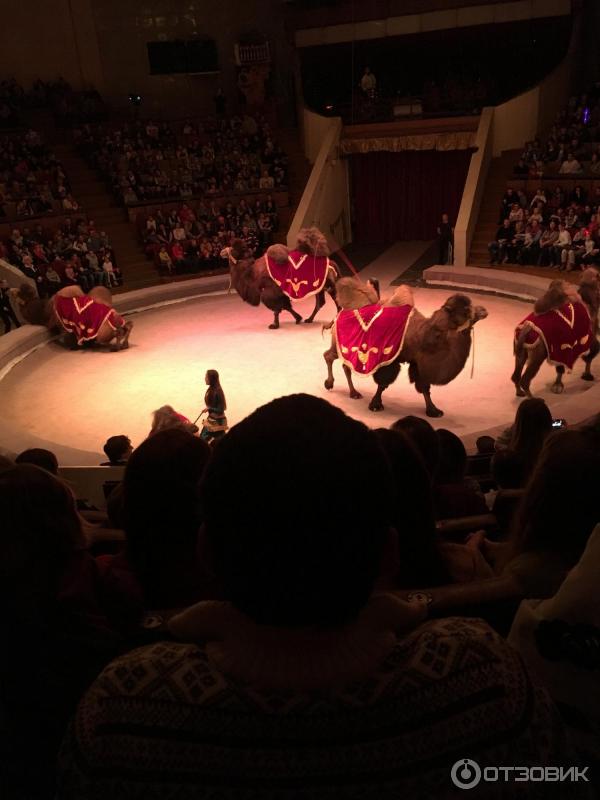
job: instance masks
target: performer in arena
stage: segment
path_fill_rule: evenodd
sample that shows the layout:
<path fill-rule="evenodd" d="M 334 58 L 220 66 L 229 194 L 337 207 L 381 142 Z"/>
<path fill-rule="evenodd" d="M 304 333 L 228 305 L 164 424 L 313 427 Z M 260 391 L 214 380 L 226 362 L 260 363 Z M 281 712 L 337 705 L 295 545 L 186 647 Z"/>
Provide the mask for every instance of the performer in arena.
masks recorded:
<path fill-rule="evenodd" d="M 227 419 L 225 415 L 225 411 L 227 407 L 225 396 L 219 380 L 219 374 L 215 369 L 211 369 L 206 372 L 205 381 L 208 387 L 204 400 L 206 406 L 200 414 L 208 413 L 208 416 L 204 422 L 201 432 L 201 438 L 210 443 L 214 440 L 221 438 L 225 434 L 228 429 Z"/>

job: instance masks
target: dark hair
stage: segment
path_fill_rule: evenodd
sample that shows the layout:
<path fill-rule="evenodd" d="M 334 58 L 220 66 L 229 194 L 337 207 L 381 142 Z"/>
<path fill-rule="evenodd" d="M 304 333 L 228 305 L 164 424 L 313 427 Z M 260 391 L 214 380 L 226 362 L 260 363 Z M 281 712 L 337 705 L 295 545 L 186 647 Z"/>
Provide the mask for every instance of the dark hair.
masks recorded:
<path fill-rule="evenodd" d="M 205 395 L 205 405 L 208 407 L 213 407 L 222 408 L 223 412 L 227 407 L 225 396 L 220 384 L 219 373 L 215 370 L 209 369 L 206 374 L 208 381 L 208 388 Z"/>
<path fill-rule="evenodd" d="M 380 428 L 374 431 L 387 458 L 393 481 L 393 524 L 397 535 L 399 572 L 394 578 L 398 588 L 411 588 L 443 585 L 450 582 L 450 576 L 439 550 L 433 508 L 430 477 L 421 456 L 413 443 L 402 432 Z"/>
<path fill-rule="evenodd" d="M 129 439 L 126 435 L 116 435 L 109 438 L 105 443 L 103 449 L 110 462 L 118 462 L 127 452 L 131 446 L 131 443 Z"/>
<path fill-rule="evenodd" d="M 408 415 L 398 420 L 392 424 L 391 429 L 398 432 L 405 434 L 419 452 L 428 471 L 432 482 L 435 477 L 438 468 L 440 457 L 440 444 L 434 428 L 425 420 L 419 417 Z"/>
<path fill-rule="evenodd" d="M 493 454 L 494 450 L 495 441 L 494 437 L 487 435 L 483 435 L 478 437 L 476 441 L 476 448 L 478 454 Z"/>
<path fill-rule="evenodd" d="M 562 555 L 569 564 L 573 565 L 579 560 L 592 530 L 600 520 L 596 495 L 590 487 L 590 480 L 600 472 L 600 434 L 590 430 L 565 430 L 553 434 L 546 439 L 516 515 L 512 531 L 509 551 L 511 556 L 530 551 L 548 550 Z"/>
<path fill-rule="evenodd" d="M 58 475 L 58 460 L 55 454 L 47 449 L 39 448 L 33 448 L 24 451 L 17 456 L 15 460 L 15 464 L 31 464 L 39 467 L 54 475 Z"/>
<path fill-rule="evenodd" d="M 304 393 L 275 399 L 235 426 L 216 448 L 202 484 L 207 539 L 215 571 L 223 586 L 227 599 L 258 623 L 292 627 L 311 625 L 323 627 L 339 626 L 355 618 L 368 600 L 376 580 L 391 519 L 390 499 L 391 485 L 388 465 L 374 433 L 325 401 Z"/>
<path fill-rule="evenodd" d="M 462 442 L 458 436 L 447 429 L 438 429 L 436 433 L 440 447 L 440 459 L 436 479 L 436 484 L 440 485 L 447 484 L 459 483 L 463 482 L 465 476 L 467 463 L 467 455 L 466 450 Z"/>
<path fill-rule="evenodd" d="M 126 538 L 127 558 L 143 588 L 146 602 L 154 606 L 167 607 L 170 603 L 167 575 L 180 568 L 189 568 L 195 561 L 198 530 L 201 522 L 199 503 L 199 482 L 210 456 L 210 448 L 204 441 L 177 427 L 156 433 L 139 445 L 128 460 L 123 481 L 123 521 Z"/>
<path fill-rule="evenodd" d="M 544 400 L 537 398 L 529 398 L 522 401 L 517 410 L 509 444 L 508 450 L 519 455 L 525 469 L 533 468 L 548 434 L 552 432 L 552 415 Z"/>
<path fill-rule="evenodd" d="M 3 513 L 0 529 L 0 594 L 12 609 L 17 605 L 16 612 L 32 621 L 51 612 L 50 606 L 55 599 L 59 579 L 69 559 L 74 552 L 85 547 L 85 539 L 73 494 L 64 482 L 43 468 L 29 464 L 18 464 L 0 473 L 0 503 Z"/>

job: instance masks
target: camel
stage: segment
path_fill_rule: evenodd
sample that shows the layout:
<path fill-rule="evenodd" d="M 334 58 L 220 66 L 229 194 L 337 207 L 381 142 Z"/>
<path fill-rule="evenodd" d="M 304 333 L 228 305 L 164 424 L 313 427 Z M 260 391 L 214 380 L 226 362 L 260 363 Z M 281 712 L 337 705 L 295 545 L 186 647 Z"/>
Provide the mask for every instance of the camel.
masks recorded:
<path fill-rule="evenodd" d="M 261 302 L 274 313 L 274 320 L 268 327 L 274 329 L 280 328 L 279 317 L 284 310 L 292 315 L 297 325 L 303 322 L 302 316 L 295 311 L 292 305 L 292 301 L 315 296 L 315 306 L 310 316 L 305 319 L 304 323 L 312 323 L 317 313 L 325 304 L 325 292 L 329 293 L 335 301 L 335 268 L 328 258 L 329 252 L 325 236 L 316 227 L 299 231 L 297 248 L 293 252 L 280 243 L 269 247 L 263 256 L 255 261 L 241 239 L 233 239 L 231 246 L 221 250 L 221 257 L 228 258 L 231 280 L 230 288 L 235 288 L 243 301 L 257 307 Z"/>
<path fill-rule="evenodd" d="M 15 292 L 15 298 L 24 319 L 30 324 L 45 325 L 51 331 L 62 330 L 64 343 L 74 349 L 88 342 L 94 342 L 101 345 L 110 345 L 113 352 L 127 348 L 130 333 L 133 326 L 133 321 L 126 321 L 114 310 L 110 291 L 104 286 L 95 287 L 86 295 L 79 286 L 70 286 L 62 288 L 51 299 L 40 299 L 34 287 L 24 283 Z"/>
<path fill-rule="evenodd" d="M 591 370 L 591 363 L 600 350 L 597 337 L 598 327 L 598 313 L 600 306 L 600 272 L 591 266 L 583 272 L 579 288 L 563 280 L 552 280 L 547 291 L 534 305 L 534 311 L 516 327 L 514 343 L 515 368 L 511 378 L 518 397 L 531 397 L 530 384 L 546 359 L 556 370 L 556 378 L 550 390 L 558 395 L 564 391 L 563 376 L 566 370 L 571 371 L 579 355 L 586 364 L 581 379 L 588 381 L 595 380 Z"/>
<path fill-rule="evenodd" d="M 378 388 L 369 404 L 370 411 L 384 410 L 382 394 L 398 377 L 402 363 L 408 363 L 409 380 L 424 397 L 426 414 L 430 417 L 440 417 L 444 414 L 431 400 L 430 385 L 446 385 L 462 371 L 470 352 L 472 327 L 478 320 L 486 318 L 489 313 L 481 306 L 473 306 L 469 296 L 454 294 L 428 319 L 415 308 L 412 291 L 408 286 L 401 285 L 387 301 L 381 302 L 375 284 L 362 282 L 357 278 L 342 278 L 336 283 L 337 300 L 342 309 L 335 321 L 324 328 L 333 328 L 331 347 L 323 354 L 329 371 L 324 386 L 330 391 L 334 386 L 333 363 L 340 356 L 342 360 L 351 399 L 360 399 L 361 395 L 353 385 L 352 372 L 372 374 Z M 347 346 L 342 340 L 353 335 L 354 346 Z M 370 353 L 375 353 L 375 359 L 370 363 Z M 375 338 L 369 341 L 367 332 Z M 358 324 L 352 321 L 353 314 Z"/>

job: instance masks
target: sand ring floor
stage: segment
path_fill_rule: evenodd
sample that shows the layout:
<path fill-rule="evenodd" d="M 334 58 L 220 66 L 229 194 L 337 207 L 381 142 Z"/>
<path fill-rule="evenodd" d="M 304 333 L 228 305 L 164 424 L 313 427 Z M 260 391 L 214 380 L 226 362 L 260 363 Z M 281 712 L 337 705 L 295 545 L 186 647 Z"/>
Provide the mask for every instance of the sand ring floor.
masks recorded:
<path fill-rule="evenodd" d="M 102 460 L 101 447 L 108 436 L 125 432 L 136 445 L 148 434 L 151 411 L 167 402 L 193 420 L 203 407 L 205 369 L 218 368 L 227 398 L 229 422 L 234 424 L 260 405 L 280 395 L 303 391 L 323 397 L 372 427 L 389 426 L 397 417 L 409 414 L 425 415 L 423 401 L 408 381 L 406 367 L 384 396 L 385 410 L 376 414 L 368 411 L 368 402 L 375 388 L 371 378 L 356 377 L 356 387 L 364 394 L 363 400 L 350 400 L 339 360 L 335 365 L 336 385 L 330 393 L 324 389 L 325 367 L 322 355 L 328 344 L 327 334 L 322 338 L 320 324 L 297 326 L 284 314 L 279 332 L 266 329 L 272 318 L 266 309 L 247 306 L 234 294 L 185 301 L 136 314 L 130 349 L 116 354 L 97 349 L 73 353 L 52 342 L 29 355 L 11 370 L 0 383 L 3 429 L 12 431 L 11 447 L 47 446 L 57 452 L 63 465 L 96 464 Z M 432 398 L 446 415 L 432 424 L 454 430 L 471 448 L 478 433 L 507 426 L 512 421 L 518 402 L 509 379 L 513 367 L 512 334 L 516 323 L 528 313 L 530 305 L 504 298 L 473 295 L 476 303 L 485 305 L 490 315 L 475 328 L 475 374 L 471 380 L 471 358 L 458 378 L 446 387 L 433 387 Z M 565 378 L 566 392 L 559 397 L 549 392 L 555 371 L 545 364 L 533 385 L 534 394 L 547 400 L 554 415 L 576 423 L 600 410 L 600 382 L 592 384 L 579 380 L 582 368 L 578 363 L 574 372 Z M 419 288 L 415 292 L 416 307 L 428 314 L 437 309 L 451 291 Z M 326 321 L 333 317 L 334 309 L 330 299 L 316 319 Z"/>

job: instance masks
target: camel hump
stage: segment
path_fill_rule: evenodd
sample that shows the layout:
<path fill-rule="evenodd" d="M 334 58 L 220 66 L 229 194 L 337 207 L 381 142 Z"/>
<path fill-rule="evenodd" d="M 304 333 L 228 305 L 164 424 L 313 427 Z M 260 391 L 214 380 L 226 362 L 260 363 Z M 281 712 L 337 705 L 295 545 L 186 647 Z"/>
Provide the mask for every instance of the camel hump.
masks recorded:
<path fill-rule="evenodd" d="M 285 245 L 281 244 L 274 244 L 268 247 L 266 252 L 266 256 L 271 259 L 277 263 L 283 263 L 287 261 L 289 251 Z"/>
<path fill-rule="evenodd" d="M 341 308 L 346 309 L 357 309 L 377 303 L 379 299 L 375 288 L 371 285 L 362 281 L 356 277 L 345 277 L 340 279 L 336 283 L 336 293 L 337 301 Z"/>
<path fill-rule="evenodd" d="M 383 305 L 396 306 L 409 305 L 414 307 L 414 295 L 411 287 L 403 284 L 398 286 L 390 298 L 385 301 Z"/>
<path fill-rule="evenodd" d="M 308 228 L 303 228 L 298 232 L 297 239 L 297 249 L 302 252 L 309 253 L 318 257 L 325 257 L 330 255 L 330 249 L 325 236 L 317 227 L 310 227 Z"/>
<path fill-rule="evenodd" d="M 550 284 L 546 293 L 537 300 L 534 306 L 534 312 L 538 314 L 542 314 L 554 309 L 558 309 L 567 302 L 571 294 L 570 290 L 565 281 L 558 279 L 554 279 Z"/>

